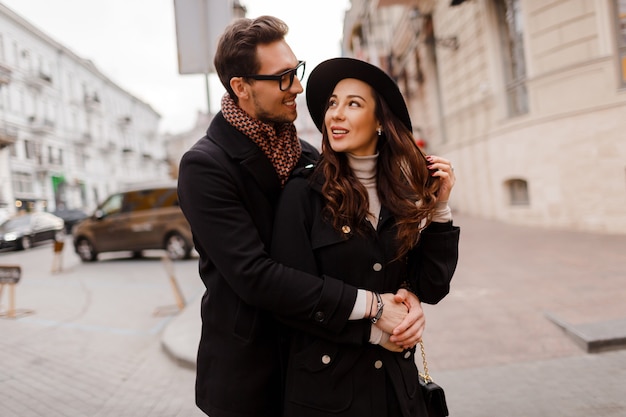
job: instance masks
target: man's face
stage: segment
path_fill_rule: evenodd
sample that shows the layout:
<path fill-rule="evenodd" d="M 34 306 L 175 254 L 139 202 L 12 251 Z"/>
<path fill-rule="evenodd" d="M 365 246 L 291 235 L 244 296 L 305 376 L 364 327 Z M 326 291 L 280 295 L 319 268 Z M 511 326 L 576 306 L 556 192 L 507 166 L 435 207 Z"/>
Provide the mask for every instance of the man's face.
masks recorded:
<path fill-rule="evenodd" d="M 303 87 L 298 77 L 294 77 L 292 86 L 285 91 L 280 90 L 279 82 L 275 80 L 251 80 L 247 82 L 250 94 L 248 98 L 239 102 L 240 107 L 253 117 L 267 123 L 282 123 L 293 122 L 297 116 L 296 99 L 297 95 L 303 92 Z M 267 75 L 275 75 L 298 66 L 298 60 L 286 42 L 282 40 L 276 42 L 257 46 L 257 57 L 261 65 L 258 74 Z"/>

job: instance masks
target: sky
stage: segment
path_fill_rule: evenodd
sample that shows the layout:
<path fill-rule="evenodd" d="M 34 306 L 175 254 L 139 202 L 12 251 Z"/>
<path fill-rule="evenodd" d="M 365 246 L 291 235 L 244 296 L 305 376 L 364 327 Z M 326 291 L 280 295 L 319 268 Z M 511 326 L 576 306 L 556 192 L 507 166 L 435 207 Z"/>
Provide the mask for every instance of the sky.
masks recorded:
<path fill-rule="evenodd" d="M 152 106 L 161 115 L 160 132 L 180 133 L 193 128 L 198 111 L 206 112 L 208 107 L 205 75 L 178 74 L 174 0 L 0 0 L 1 3 L 82 58 L 91 60 L 102 73 L 125 90 Z M 310 73 L 316 64 L 328 58 L 339 56 L 344 13 L 350 7 L 350 0 L 323 0 L 307 1 L 281 0 L 239 0 L 247 9 L 247 17 L 255 17 L 265 14 L 274 15 L 284 20 L 291 27 L 287 39 L 298 59 L 307 61 L 306 72 Z M 219 111 L 219 102 L 224 90 L 216 76 L 211 74 L 209 85 L 211 111 Z"/>

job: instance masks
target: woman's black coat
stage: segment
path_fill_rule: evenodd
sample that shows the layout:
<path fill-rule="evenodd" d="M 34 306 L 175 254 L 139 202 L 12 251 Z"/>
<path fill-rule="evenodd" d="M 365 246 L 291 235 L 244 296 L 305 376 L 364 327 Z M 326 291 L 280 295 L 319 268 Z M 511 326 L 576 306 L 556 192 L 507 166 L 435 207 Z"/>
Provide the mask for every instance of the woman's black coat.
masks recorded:
<path fill-rule="evenodd" d="M 299 325 L 333 333 L 339 332 L 347 321 L 356 299 L 356 289 L 339 280 L 319 278 L 278 264 L 268 257 L 276 203 L 281 191 L 279 179 L 268 159 L 252 141 L 234 128 L 218 112 L 205 135 L 183 156 L 180 166 L 178 188 L 180 205 L 192 229 L 195 246 L 200 256 L 199 271 L 206 288 L 201 307 L 202 330 L 197 359 L 196 400 L 198 407 L 212 417 L 276 417 L 281 414 L 283 379 L 278 323 L 272 314 L 283 314 L 299 321 Z M 297 166 L 302 167 L 314 161 L 319 153 L 310 145 L 302 141 L 303 153 Z"/>
<path fill-rule="evenodd" d="M 355 225 L 345 225 L 339 232 L 322 218 L 323 199 L 317 182 L 312 188 L 309 178 L 295 177 L 287 184 L 278 207 L 272 250 L 272 255 L 276 260 L 319 276 L 328 275 L 339 278 L 352 285 L 380 292 L 396 292 L 406 280 L 424 303 L 438 303 L 449 291 L 449 287 L 458 259 L 459 228 L 450 223 L 433 223 L 424 230 L 417 246 L 404 259 L 396 260 L 396 229 L 393 218 L 385 207 L 382 208 L 377 231 L 368 223 L 370 231 L 366 236 L 355 233 Z M 293 333 L 288 366 L 285 417 L 323 417 L 331 415 L 345 417 L 383 417 L 387 415 L 387 388 L 392 386 L 397 394 L 399 406 L 404 417 L 426 416 L 420 391 L 414 357 L 415 349 L 399 353 L 393 353 L 379 346 L 349 336 L 351 326 L 370 325 L 368 319 L 347 326 L 342 334 L 334 337 L 321 333 L 315 336 L 305 330 Z"/>

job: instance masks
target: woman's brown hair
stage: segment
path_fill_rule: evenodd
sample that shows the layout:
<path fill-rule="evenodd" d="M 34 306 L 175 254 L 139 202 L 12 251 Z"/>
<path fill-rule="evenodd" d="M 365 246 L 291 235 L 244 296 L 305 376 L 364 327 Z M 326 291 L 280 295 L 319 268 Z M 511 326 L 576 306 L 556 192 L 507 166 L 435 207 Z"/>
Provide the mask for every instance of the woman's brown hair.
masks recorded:
<path fill-rule="evenodd" d="M 425 156 L 417 145 L 411 132 L 391 111 L 386 103 L 372 88 L 376 103 L 375 115 L 382 123 L 383 134 L 378 139 L 377 191 L 381 204 L 394 214 L 397 228 L 398 250 L 397 257 L 400 258 L 416 245 L 422 230 L 429 223 L 435 208 L 437 191 L 439 182 L 431 176 Z M 324 213 L 335 229 L 340 230 L 342 226 L 347 224 L 360 233 L 366 233 L 365 222 L 369 207 L 368 195 L 366 189 L 357 179 L 348 164 L 346 154 L 332 151 L 325 124 L 322 128 L 322 156 L 316 169 L 325 179 L 321 190 L 326 202 Z"/>

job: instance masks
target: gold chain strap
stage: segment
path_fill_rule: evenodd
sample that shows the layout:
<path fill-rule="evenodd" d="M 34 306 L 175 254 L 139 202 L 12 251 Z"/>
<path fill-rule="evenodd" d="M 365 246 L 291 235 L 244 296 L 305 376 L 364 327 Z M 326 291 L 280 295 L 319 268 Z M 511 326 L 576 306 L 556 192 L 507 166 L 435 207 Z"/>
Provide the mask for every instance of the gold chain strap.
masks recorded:
<path fill-rule="evenodd" d="M 433 381 L 429 374 L 426 357 L 424 346 L 423 342 L 420 339 L 419 345 L 420 343 L 421 355 L 422 355 L 424 372 L 423 373 L 419 373 L 426 382 L 433 382 Z"/>

